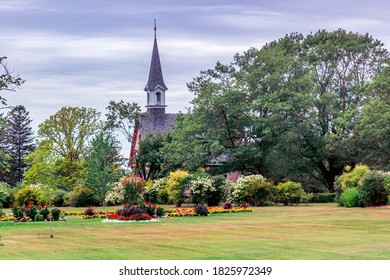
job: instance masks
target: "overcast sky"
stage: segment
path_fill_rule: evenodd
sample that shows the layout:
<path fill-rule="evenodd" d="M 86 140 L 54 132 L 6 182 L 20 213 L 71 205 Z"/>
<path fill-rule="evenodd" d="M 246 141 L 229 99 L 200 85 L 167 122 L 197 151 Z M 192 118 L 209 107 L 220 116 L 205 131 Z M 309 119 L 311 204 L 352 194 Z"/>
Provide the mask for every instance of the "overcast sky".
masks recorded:
<path fill-rule="evenodd" d="M 7 56 L 8 67 L 27 81 L 17 93 L 1 92 L 10 105 L 25 105 L 32 119 L 35 133 L 39 124 L 64 106 L 81 106 L 95 108 L 103 114 L 110 100 L 136 102 L 142 106 L 146 105 L 146 94 L 143 89 L 147 81 L 153 41 L 153 20 L 157 19 L 157 33 L 159 49 L 165 82 L 169 89 L 166 93 L 168 112 L 185 111 L 193 97 L 185 85 L 202 71 L 213 67 L 218 60 L 225 63 L 231 62 L 234 54 L 243 52 L 251 47 L 259 48 L 267 42 L 274 40 L 292 32 L 299 32 L 305 35 L 320 29 L 331 31 L 340 28 L 353 32 L 368 33 L 385 43 L 386 48 L 390 50 L 390 2 L 386 0 L 328 0 L 324 1 L 304 0 L 254 0 L 226 1 L 208 0 L 194 1 L 172 0 L 33 0 L 0 0 L 0 56 Z"/>

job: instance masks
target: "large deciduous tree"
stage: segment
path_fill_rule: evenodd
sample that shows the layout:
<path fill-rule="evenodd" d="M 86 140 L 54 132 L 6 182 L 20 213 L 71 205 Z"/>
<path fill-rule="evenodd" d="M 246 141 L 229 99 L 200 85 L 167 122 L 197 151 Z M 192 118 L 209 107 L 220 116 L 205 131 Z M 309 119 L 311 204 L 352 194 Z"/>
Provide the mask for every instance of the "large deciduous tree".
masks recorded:
<path fill-rule="evenodd" d="M 49 117 L 49 118 L 39 125 L 38 135 L 41 139 L 45 139 L 51 142 L 54 154 L 67 159 L 70 161 L 78 161 L 82 159 L 88 154 L 89 150 L 88 146 L 90 138 L 94 135 L 99 126 L 99 121 L 100 113 L 94 109 L 82 107 L 83 108 L 75 107 L 63 107 L 55 114 Z"/>
<path fill-rule="evenodd" d="M 173 162 L 180 157 L 197 160 L 192 165 L 205 163 L 198 158 L 209 160 L 221 158 L 225 171 L 238 169 L 250 173 L 261 173 L 280 181 L 285 178 L 312 180 L 324 184 L 329 191 L 333 191 L 335 177 L 340 174 L 346 164 L 353 165 L 363 159 L 363 154 L 359 151 L 358 142 L 359 136 L 357 122 L 362 114 L 362 109 L 377 96 L 367 93 L 367 87 L 383 70 L 389 62 L 389 54 L 381 42 L 366 34 L 349 33 L 343 30 L 331 32 L 322 30 L 305 37 L 297 32 L 265 45 L 261 50 L 251 49 L 241 55 L 236 55 L 232 64 L 226 66 L 218 62 L 214 69 L 204 71 L 187 86 L 195 94 L 194 105 L 185 122 L 176 125 L 180 128 L 172 133 L 172 142 L 163 150 L 171 149 L 169 162 Z M 377 82 L 379 90 L 385 87 L 386 76 Z"/>

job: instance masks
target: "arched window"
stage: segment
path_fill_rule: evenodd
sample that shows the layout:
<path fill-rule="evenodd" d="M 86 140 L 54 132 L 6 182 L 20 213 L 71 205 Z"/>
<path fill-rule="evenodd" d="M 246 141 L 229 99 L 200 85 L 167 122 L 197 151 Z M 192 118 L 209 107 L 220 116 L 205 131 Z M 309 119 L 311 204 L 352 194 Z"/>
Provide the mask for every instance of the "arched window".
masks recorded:
<path fill-rule="evenodd" d="M 156 94 L 156 103 L 157 105 L 161 105 L 161 94 L 162 93 L 158 92 Z"/>

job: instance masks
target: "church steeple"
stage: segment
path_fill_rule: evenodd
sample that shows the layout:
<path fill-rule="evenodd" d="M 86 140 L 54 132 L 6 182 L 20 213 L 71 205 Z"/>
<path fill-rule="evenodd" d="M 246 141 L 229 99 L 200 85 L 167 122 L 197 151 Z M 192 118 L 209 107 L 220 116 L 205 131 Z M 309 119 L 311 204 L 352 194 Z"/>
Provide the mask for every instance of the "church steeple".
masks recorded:
<path fill-rule="evenodd" d="M 154 23 L 154 42 L 151 60 L 149 75 L 148 81 L 144 89 L 148 93 L 148 98 L 147 107 L 166 107 L 165 102 L 165 91 L 169 89 L 166 87 L 163 77 L 161 65 L 158 48 L 156 31 L 157 29 L 156 24 L 156 20 Z"/>

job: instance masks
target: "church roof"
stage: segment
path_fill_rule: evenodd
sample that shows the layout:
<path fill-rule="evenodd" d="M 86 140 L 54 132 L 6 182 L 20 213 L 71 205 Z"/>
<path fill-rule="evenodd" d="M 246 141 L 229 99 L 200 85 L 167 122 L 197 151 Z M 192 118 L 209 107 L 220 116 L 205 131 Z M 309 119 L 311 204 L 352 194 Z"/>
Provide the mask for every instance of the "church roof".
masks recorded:
<path fill-rule="evenodd" d="M 157 43 L 156 34 L 156 26 L 155 29 L 155 33 L 153 49 L 150 67 L 149 76 L 148 82 L 144 90 L 147 91 L 151 91 L 156 89 L 159 87 L 163 89 L 163 90 L 167 90 L 168 89 L 164 82 L 161 65 L 160 60 Z"/>

